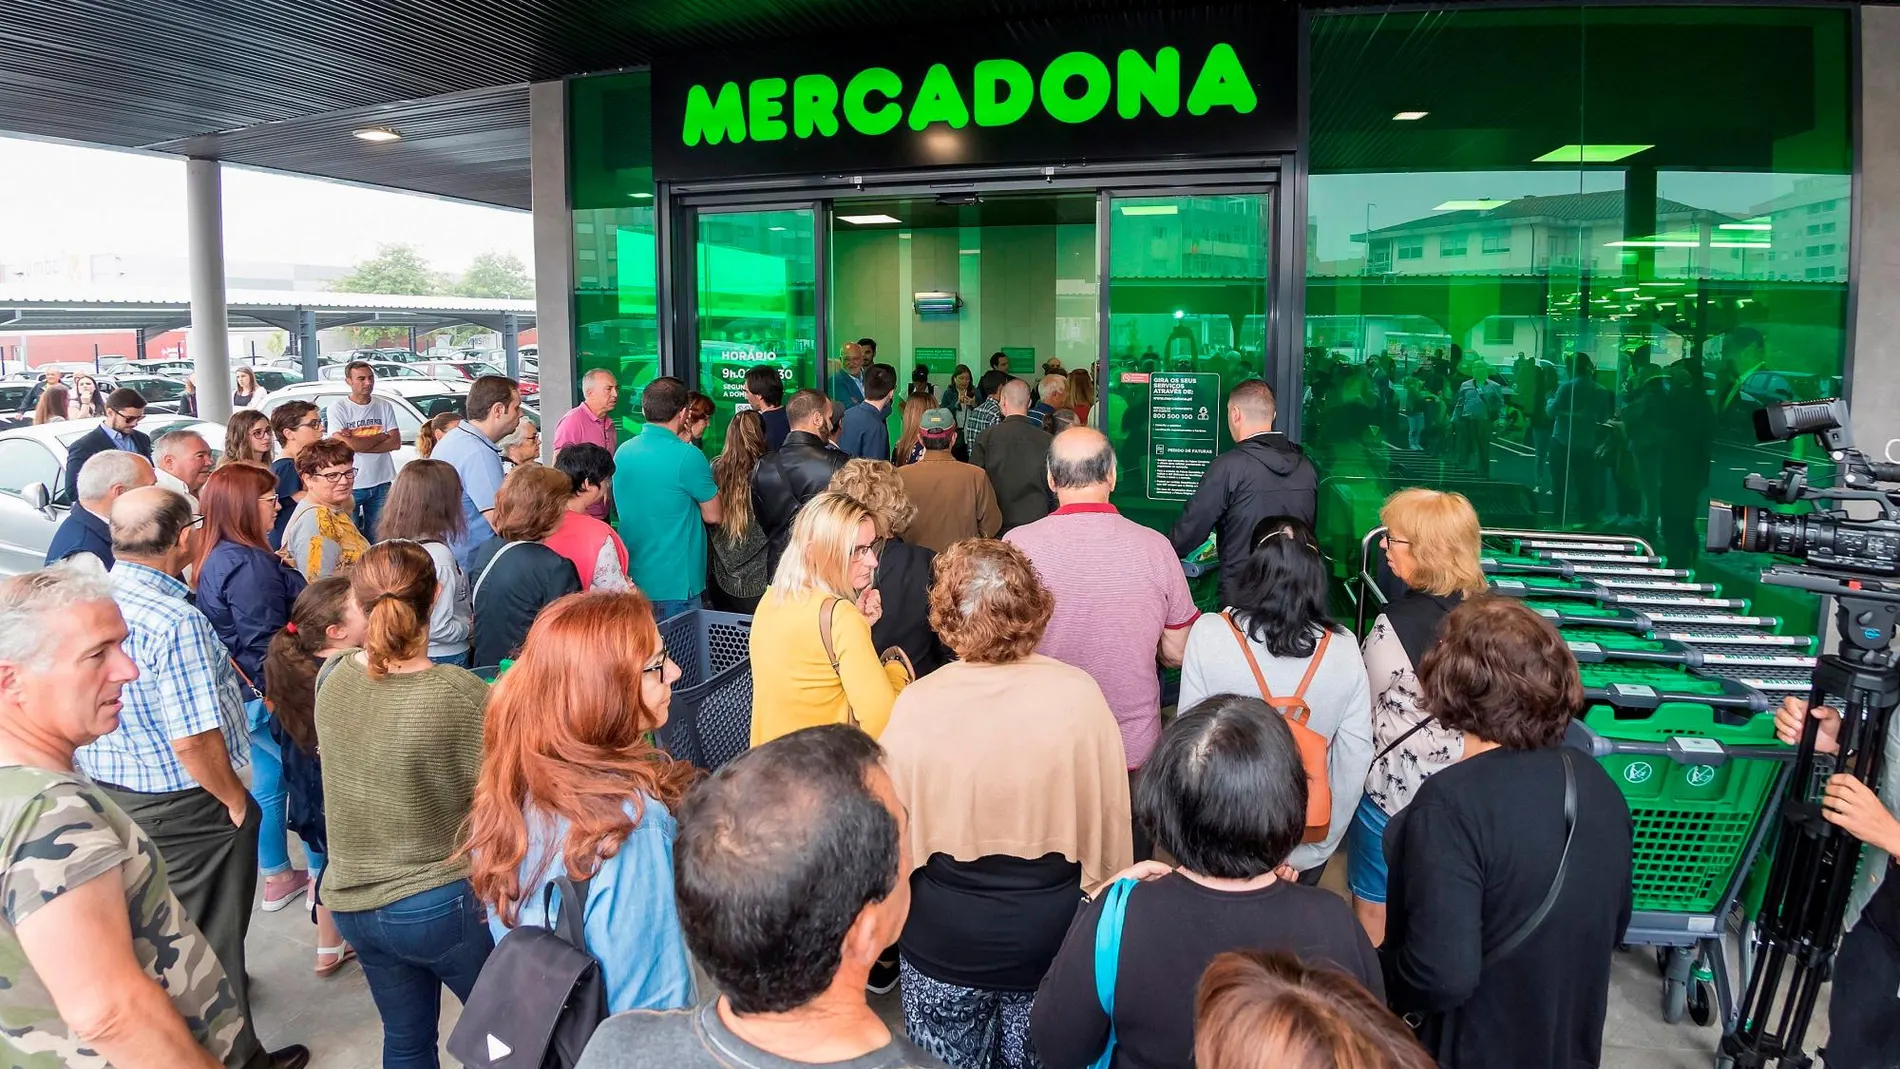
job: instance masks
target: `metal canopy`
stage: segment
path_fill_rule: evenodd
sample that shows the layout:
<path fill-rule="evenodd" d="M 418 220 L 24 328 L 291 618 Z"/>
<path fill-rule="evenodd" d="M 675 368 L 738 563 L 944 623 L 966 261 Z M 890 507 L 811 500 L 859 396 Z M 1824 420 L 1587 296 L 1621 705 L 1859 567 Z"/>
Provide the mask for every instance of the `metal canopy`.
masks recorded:
<path fill-rule="evenodd" d="M 228 324 L 231 329 L 270 327 L 299 333 L 299 312 L 314 313 L 316 330 L 364 324 L 437 328 L 467 322 L 497 330 L 511 312 L 522 330 L 534 326 L 535 303 L 530 300 L 489 300 L 455 297 L 416 297 L 287 291 L 232 290 L 228 295 Z M 189 298 L 183 291 L 145 290 L 75 296 L 42 289 L 0 288 L 0 331 L 21 332 L 63 330 L 160 332 L 187 327 L 190 322 Z"/>
<path fill-rule="evenodd" d="M 1002 20 L 1192 6 L 1168 0 L 793 0 L 421 0 L 407 4 L 365 0 L 251 0 L 215 5 L 201 0 L 6 0 L 0 14 L 0 132 L 189 155 L 520 208 L 529 207 L 526 82 L 647 65 L 655 56 L 782 39 L 854 36 L 888 27 L 986 25 Z M 351 128 L 385 124 L 402 130 L 403 141 L 377 145 L 351 138 Z"/>

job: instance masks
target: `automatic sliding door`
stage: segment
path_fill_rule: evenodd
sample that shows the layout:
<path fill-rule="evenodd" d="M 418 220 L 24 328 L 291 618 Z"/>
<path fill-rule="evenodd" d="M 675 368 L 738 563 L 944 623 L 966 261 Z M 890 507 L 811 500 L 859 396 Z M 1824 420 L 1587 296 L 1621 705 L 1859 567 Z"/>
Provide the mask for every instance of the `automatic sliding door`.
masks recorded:
<path fill-rule="evenodd" d="M 697 213 L 694 288 L 698 388 L 715 402 L 715 415 L 704 444 L 710 454 L 722 447 L 726 423 L 744 400 L 744 375 L 749 368 L 764 365 L 777 367 L 787 392 L 816 384 L 817 300 L 816 288 L 815 209 L 804 207 L 761 211 L 703 212 Z"/>
<path fill-rule="evenodd" d="M 1272 214 L 1269 192 L 1247 194 L 1108 198 L 1108 229 L 1106 373 L 1097 412 L 1118 456 L 1119 478 L 1113 501 L 1125 515 L 1166 533 L 1213 457 L 1232 445 L 1225 418 L 1226 394 L 1236 383 L 1265 374 Z"/>

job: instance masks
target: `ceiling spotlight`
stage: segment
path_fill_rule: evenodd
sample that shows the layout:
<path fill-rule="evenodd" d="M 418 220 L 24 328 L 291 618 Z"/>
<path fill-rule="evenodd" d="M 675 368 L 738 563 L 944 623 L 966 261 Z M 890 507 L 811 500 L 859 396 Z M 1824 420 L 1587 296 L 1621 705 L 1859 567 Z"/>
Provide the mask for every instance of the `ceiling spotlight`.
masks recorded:
<path fill-rule="evenodd" d="M 845 215 L 841 214 L 836 217 L 841 221 L 855 225 L 895 224 L 901 222 L 898 218 L 885 214 Z"/>
<path fill-rule="evenodd" d="M 388 127 L 365 127 L 352 130 L 352 135 L 361 140 L 378 143 L 393 142 L 401 139 L 401 135 Z"/>
<path fill-rule="evenodd" d="M 1393 117 L 1393 121 L 1416 121 L 1422 119 L 1430 113 L 1426 111 L 1402 111 L 1397 113 Z"/>

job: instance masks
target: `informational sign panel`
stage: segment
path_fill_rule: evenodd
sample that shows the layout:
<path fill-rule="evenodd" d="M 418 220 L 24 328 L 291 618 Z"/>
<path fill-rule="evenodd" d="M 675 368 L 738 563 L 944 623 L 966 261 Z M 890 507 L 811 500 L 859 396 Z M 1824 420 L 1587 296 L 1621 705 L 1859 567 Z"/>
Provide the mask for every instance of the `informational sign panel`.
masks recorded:
<path fill-rule="evenodd" d="M 913 353 L 915 364 L 925 366 L 930 374 L 946 384 L 957 365 L 957 349 L 953 347 L 915 347 Z"/>
<path fill-rule="evenodd" d="M 674 180 L 772 174 L 845 173 L 923 167 L 978 166 L 1219 154 L 1275 154 L 1297 148 L 1298 5 L 1249 4 L 1179 12 L 1147 12 L 986 24 L 951 33 L 887 33 L 868 39 L 825 38 L 774 43 L 766 48 L 661 56 L 653 71 L 653 165 L 655 178 Z"/>
<path fill-rule="evenodd" d="M 746 374 L 752 367 L 775 364 L 788 392 L 796 389 L 794 368 L 790 359 L 783 359 L 774 351 L 750 349 L 720 349 L 709 351 L 702 347 L 702 362 L 716 385 L 717 392 L 712 395 L 716 403 L 729 404 L 736 410 L 747 406 L 744 381 Z"/>
<path fill-rule="evenodd" d="M 1219 422 L 1222 416 L 1219 400 L 1219 375 L 1211 373 L 1154 372 L 1150 378 L 1148 498 L 1159 500 L 1185 500 L 1191 498 L 1218 452 Z"/>
<path fill-rule="evenodd" d="M 1022 378 L 1034 385 L 1042 373 L 1035 360 L 1036 349 L 1032 346 L 1003 346 L 999 350 L 1009 358 L 1009 366 L 1012 374 Z"/>

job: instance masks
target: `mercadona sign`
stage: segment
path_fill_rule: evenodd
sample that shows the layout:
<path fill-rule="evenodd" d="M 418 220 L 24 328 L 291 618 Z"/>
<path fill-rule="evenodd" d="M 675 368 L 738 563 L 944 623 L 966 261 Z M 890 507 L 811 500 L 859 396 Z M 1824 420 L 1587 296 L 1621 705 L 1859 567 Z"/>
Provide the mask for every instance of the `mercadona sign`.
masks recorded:
<path fill-rule="evenodd" d="M 757 175 L 861 173 L 900 169 L 1283 153 L 1296 148 L 1297 33 L 1277 14 L 1230 8 L 1187 26 L 1157 26 L 1158 14 L 994 28 L 992 34 L 894 31 L 879 43 L 838 42 L 663 60 L 654 67 L 654 168 L 657 179 L 742 178 Z"/>
<path fill-rule="evenodd" d="M 1035 73 L 1018 60 L 1000 58 L 977 61 L 965 80 L 968 93 L 946 63 L 933 63 L 912 90 L 892 69 L 873 65 L 856 73 L 843 84 L 824 73 L 754 79 L 744 86 L 730 80 L 713 89 L 700 83 L 689 86 L 679 136 L 684 146 L 836 136 L 843 127 L 873 138 L 905 126 L 920 133 L 936 122 L 953 129 L 1008 126 L 1024 119 L 1035 107 L 1060 124 L 1086 123 L 1109 111 L 1123 120 L 1137 119 L 1146 111 L 1161 119 L 1173 118 L 1184 109 L 1189 116 L 1204 116 L 1218 107 L 1242 115 L 1254 112 L 1259 99 L 1232 44 L 1215 42 L 1185 76 L 1180 49 L 1165 46 L 1148 55 L 1126 48 L 1110 61 L 1086 51 L 1064 52 Z"/>

